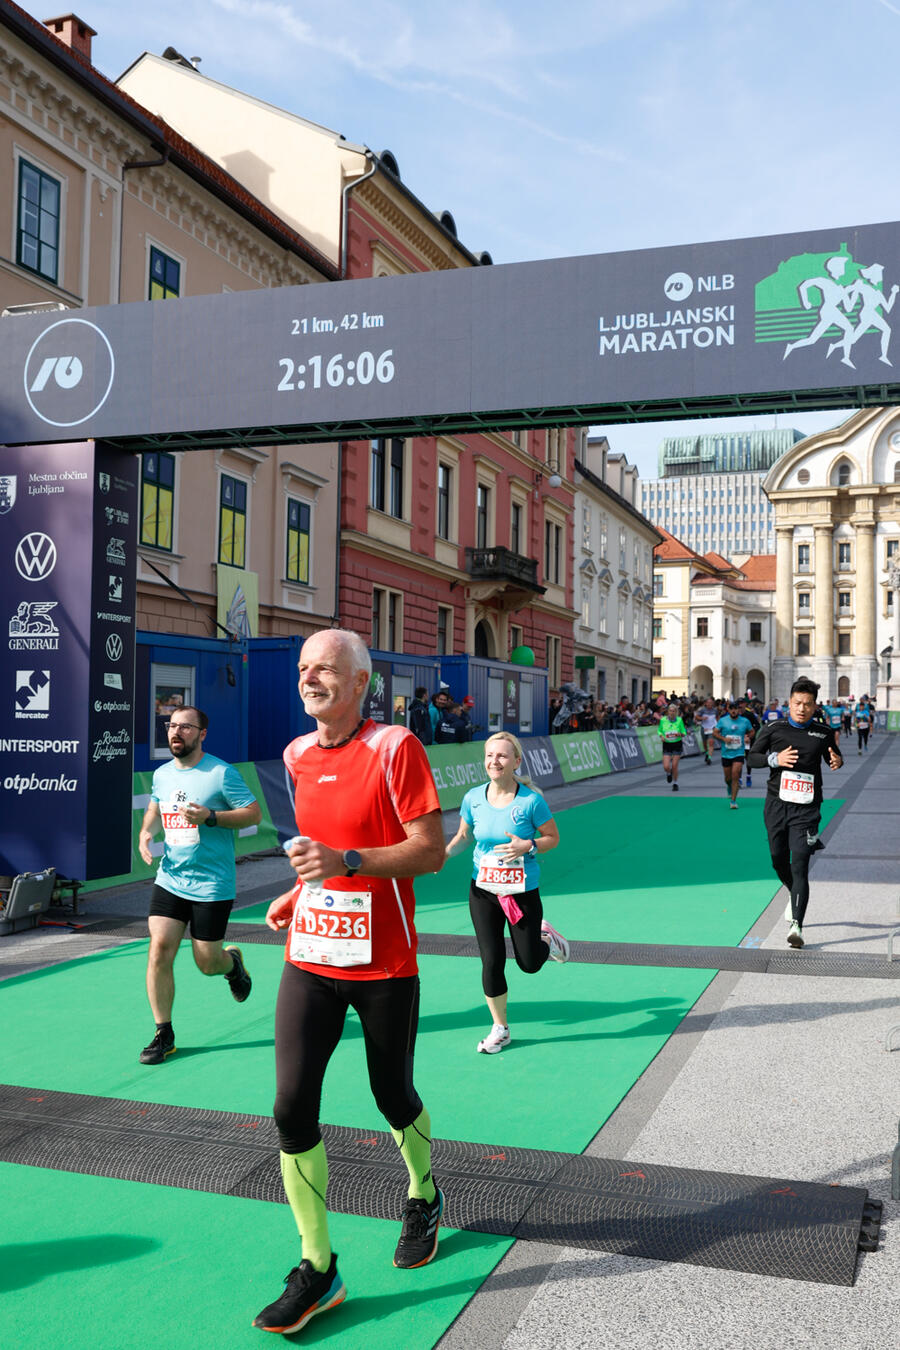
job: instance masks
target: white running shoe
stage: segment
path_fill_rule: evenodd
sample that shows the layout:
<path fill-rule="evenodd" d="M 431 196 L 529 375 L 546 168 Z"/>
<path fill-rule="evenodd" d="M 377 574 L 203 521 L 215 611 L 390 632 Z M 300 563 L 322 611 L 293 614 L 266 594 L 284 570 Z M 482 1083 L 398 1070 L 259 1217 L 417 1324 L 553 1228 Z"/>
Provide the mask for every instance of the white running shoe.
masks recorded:
<path fill-rule="evenodd" d="M 792 948 L 799 949 L 804 946 L 804 941 L 800 924 L 793 920 L 788 935 L 787 942 Z"/>
<path fill-rule="evenodd" d="M 541 926 L 542 939 L 548 943 L 550 950 L 550 959 L 563 964 L 569 959 L 570 949 L 568 941 L 544 919 Z"/>
<path fill-rule="evenodd" d="M 499 1053 L 503 1047 L 510 1043 L 511 1037 L 508 1026 L 494 1024 L 488 1036 L 481 1040 L 477 1046 L 477 1052 L 491 1054 Z"/>
<path fill-rule="evenodd" d="M 738 805 L 736 801 L 731 801 L 730 804 L 730 809 L 734 810 L 738 809 Z"/>

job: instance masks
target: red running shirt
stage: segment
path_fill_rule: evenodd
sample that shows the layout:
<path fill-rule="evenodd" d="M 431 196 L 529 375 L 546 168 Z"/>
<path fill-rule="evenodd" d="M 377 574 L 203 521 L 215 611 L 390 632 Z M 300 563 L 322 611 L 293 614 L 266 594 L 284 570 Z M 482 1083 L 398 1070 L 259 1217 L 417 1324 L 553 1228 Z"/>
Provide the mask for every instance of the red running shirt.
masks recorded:
<path fill-rule="evenodd" d="M 375 724 L 370 718 L 350 743 L 337 749 L 321 749 L 315 732 L 297 738 L 286 747 L 283 758 L 294 787 L 294 808 L 298 832 L 337 850 L 381 847 L 407 840 L 403 825 L 441 808 L 436 787 L 421 741 L 404 727 Z M 296 961 L 292 964 L 330 978 L 379 979 L 411 976 L 417 974 L 414 890 L 411 878 L 370 878 L 361 873 L 351 878 L 341 876 L 324 880 L 324 888 L 335 891 L 369 891 L 372 895 L 372 959 L 369 964 L 343 967 Z M 289 937 L 285 959 L 291 961 Z"/>

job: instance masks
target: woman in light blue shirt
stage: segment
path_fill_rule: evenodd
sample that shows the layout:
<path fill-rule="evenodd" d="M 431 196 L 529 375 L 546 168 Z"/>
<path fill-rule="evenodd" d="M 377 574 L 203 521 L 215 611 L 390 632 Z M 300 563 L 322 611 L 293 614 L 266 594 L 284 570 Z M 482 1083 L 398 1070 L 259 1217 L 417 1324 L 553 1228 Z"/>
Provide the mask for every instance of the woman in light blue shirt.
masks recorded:
<path fill-rule="evenodd" d="M 469 906 L 482 960 L 483 991 L 494 1023 L 488 1035 L 477 1044 L 478 1052 L 496 1054 L 511 1040 L 507 1017 L 507 998 L 505 932 L 508 924 L 517 965 L 526 973 L 537 973 L 549 958 L 561 963 L 568 959 L 569 944 L 543 917 L 537 856 L 558 846 L 559 833 L 543 795 L 518 773 L 523 759 L 521 745 L 513 734 L 503 731 L 489 737 L 485 743 L 485 768 L 489 781 L 468 791 L 461 804 L 459 829 L 445 850 L 448 858 L 461 851 L 472 834 L 475 844 Z"/>

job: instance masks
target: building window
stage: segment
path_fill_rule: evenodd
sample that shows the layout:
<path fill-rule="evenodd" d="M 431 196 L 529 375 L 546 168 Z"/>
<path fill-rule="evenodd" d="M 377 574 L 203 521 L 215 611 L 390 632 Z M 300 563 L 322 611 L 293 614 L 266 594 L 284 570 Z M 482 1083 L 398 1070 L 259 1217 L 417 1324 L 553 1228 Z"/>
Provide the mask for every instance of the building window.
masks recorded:
<path fill-rule="evenodd" d="M 842 632 L 838 634 L 838 649 L 837 654 L 841 656 L 851 655 L 851 634 L 848 632 Z"/>
<path fill-rule="evenodd" d="M 726 641 L 729 637 L 729 618 L 725 616 L 723 623 L 723 636 Z"/>
<path fill-rule="evenodd" d="M 797 595 L 797 601 L 798 613 L 803 617 L 808 617 L 811 610 L 811 593 L 807 591 L 800 591 Z"/>
<path fill-rule="evenodd" d="M 18 264 L 54 282 L 59 279 L 60 192 L 60 182 L 22 159 L 19 163 L 17 258 Z"/>
<path fill-rule="evenodd" d="M 627 551 L 625 531 L 620 529 L 619 534 L 619 567 L 622 572 L 626 572 L 626 555 Z"/>
<path fill-rule="evenodd" d="M 811 645 L 811 635 L 808 633 L 799 633 L 797 636 L 797 656 L 809 656 Z"/>
<path fill-rule="evenodd" d="M 799 544 L 797 548 L 797 570 L 800 572 L 810 572 L 810 544 Z"/>
<path fill-rule="evenodd" d="M 581 623 L 583 627 L 590 627 L 590 591 L 588 587 L 582 587 L 581 596 Z"/>
<path fill-rule="evenodd" d="M 173 547 L 174 492 L 175 468 L 174 456 L 165 452 L 142 455 L 141 484 L 141 544 L 170 551 Z"/>
<path fill-rule="evenodd" d="M 450 505 L 452 474 L 452 469 L 445 464 L 439 462 L 438 467 L 437 500 L 437 535 L 444 540 L 450 540 Z"/>
<path fill-rule="evenodd" d="M 662 639 L 663 633 L 663 622 L 661 617 L 654 617 L 652 621 L 652 636 L 654 640 Z"/>
<path fill-rule="evenodd" d="M 608 561 L 608 526 L 606 514 L 601 514 L 600 519 L 600 556 L 602 560 Z"/>
<path fill-rule="evenodd" d="M 178 298 L 180 294 L 180 280 L 181 264 L 154 246 L 150 247 L 149 286 L 148 298 L 152 300 Z"/>
<path fill-rule="evenodd" d="M 403 491 L 404 441 L 400 438 L 377 438 L 371 442 L 370 477 L 370 504 L 373 509 L 385 512 L 399 519 L 403 519 Z"/>
<path fill-rule="evenodd" d="M 655 598 L 663 597 L 664 593 L 664 579 L 662 573 L 655 572 L 653 575 L 652 588 L 652 593 Z"/>
<path fill-rule="evenodd" d="M 851 591 L 838 591 L 838 605 L 839 613 L 844 616 L 848 615 L 851 611 Z"/>
<path fill-rule="evenodd" d="M 654 679 L 662 676 L 662 656 L 657 656 L 652 658 L 652 672 Z"/>
<path fill-rule="evenodd" d="M 893 483 L 900 483 L 900 459 L 894 464 L 893 473 Z"/>
<path fill-rule="evenodd" d="M 557 688 L 561 681 L 561 639 L 557 636 L 547 635 L 546 640 L 546 662 L 548 670 L 550 688 Z"/>
<path fill-rule="evenodd" d="M 218 563 L 241 568 L 245 565 L 247 486 L 245 482 L 223 474 L 220 483 L 219 538 Z"/>
<path fill-rule="evenodd" d="M 523 506 L 517 502 L 511 502 L 511 520 L 510 543 L 511 550 L 517 554 L 522 554 L 522 545 L 523 541 L 522 532 Z"/>
<path fill-rule="evenodd" d="M 372 647 L 377 650 L 397 652 L 402 651 L 402 596 L 396 592 L 373 586 L 372 597 Z"/>
<path fill-rule="evenodd" d="M 600 588 L 599 600 L 598 627 L 600 631 L 606 633 L 608 626 L 608 591 L 603 587 Z"/>
<path fill-rule="evenodd" d="M 437 609 L 437 633 L 436 650 L 439 655 L 452 654 L 453 612 L 453 608 L 439 605 Z"/>
<path fill-rule="evenodd" d="M 709 619 L 705 616 L 698 616 L 696 627 L 696 636 L 699 638 L 705 638 L 709 636 Z"/>
<path fill-rule="evenodd" d="M 848 542 L 840 542 L 838 545 L 838 570 L 843 571 L 847 571 L 851 569 L 851 544 Z"/>
<path fill-rule="evenodd" d="M 750 635 L 749 639 L 751 643 L 760 643 L 762 640 L 762 621 L 749 621 L 749 629 Z"/>
<path fill-rule="evenodd" d="M 511 624 L 509 628 L 509 639 L 510 651 L 514 650 L 518 647 L 524 644 L 524 629 L 520 626 Z"/>
<path fill-rule="evenodd" d="M 481 549 L 488 548 L 489 530 L 490 490 L 485 484 L 478 484 L 476 494 L 476 547 Z"/>
<path fill-rule="evenodd" d="M 560 584 L 562 576 L 561 563 L 562 526 L 548 519 L 545 522 L 545 564 L 544 568 L 545 580 L 552 584 Z"/>
<path fill-rule="evenodd" d="M 845 486 L 849 485 L 850 481 L 851 472 L 849 463 L 845 461 L 839 464 L 837 480 L 839 486 Z"/>
<path fill-rule="evenodd" d="M 885 561 L 886 567 L 890 567 L 893 561 L 900 556 L 900 540 L 895 538 L 886 540 L 885 557 Z"/>
<path fill-rule="evenodd" d="M 286 574 L 287 581 L 309 584 L 310 578 L 309 566 L 310 562 L 310 529 L 311 511 L 309 505 L 292 498 L 288 498 L 287 505 Z"/>

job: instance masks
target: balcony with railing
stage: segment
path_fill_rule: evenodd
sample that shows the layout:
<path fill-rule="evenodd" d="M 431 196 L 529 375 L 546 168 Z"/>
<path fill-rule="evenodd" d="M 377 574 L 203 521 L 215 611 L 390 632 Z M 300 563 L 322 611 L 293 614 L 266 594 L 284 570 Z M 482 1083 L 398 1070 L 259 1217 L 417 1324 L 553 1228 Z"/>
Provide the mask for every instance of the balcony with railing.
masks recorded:
<path fill-rule="evenodd" d="M 544 592 L 537 582 L 537 561 L 514 552 L 503 545 L 489 548 L 465 547 L 465 569 L 474 580 L 505 580 L 520 586 L 524 586 L 539 594 Z"/>

